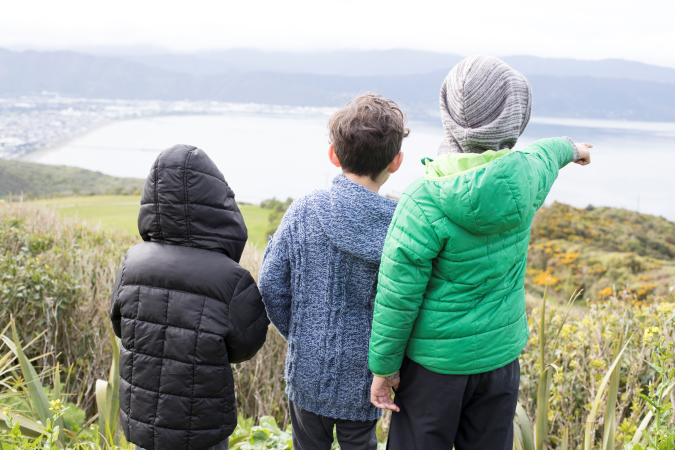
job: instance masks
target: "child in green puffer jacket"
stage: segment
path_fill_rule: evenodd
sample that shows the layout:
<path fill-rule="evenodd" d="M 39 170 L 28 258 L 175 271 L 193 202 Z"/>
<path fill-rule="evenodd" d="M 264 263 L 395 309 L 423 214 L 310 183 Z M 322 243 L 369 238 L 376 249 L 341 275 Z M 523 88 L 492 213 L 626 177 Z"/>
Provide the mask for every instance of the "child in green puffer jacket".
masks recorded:
<path fill-rule="evenodd" d="M 528 339 L 524 281 L 531 224 L 536 211 L 542 206 L 561 168 L 573 161 L 581 165 L 590 164 L 589 144 L 575 143 L 570 138 L 553 138 L 537 141 L 519 152 L 511 151 L 528 123 L 531 109 L 531 88 L 525 77 L 495 57 L 475 56 L 460 62 L 449 74 L 441 89 L 441 111 L 446 136 L 436 160 L 426 159 L 426 174 L 403 193 L 388 232 L 380 267 L 369 354 L 369 368 L 375 374 L 370 399 L 379 408 L 394 409 L 389 436 L 388 449 L 424 450 L 454 447 L 458 450 L 512 449 L 513 442 L 513 421 L 517 400 L 520 371 L 518 358 Z M 394 402 L 391 397 L 390 387 L 397 391 Z"/>

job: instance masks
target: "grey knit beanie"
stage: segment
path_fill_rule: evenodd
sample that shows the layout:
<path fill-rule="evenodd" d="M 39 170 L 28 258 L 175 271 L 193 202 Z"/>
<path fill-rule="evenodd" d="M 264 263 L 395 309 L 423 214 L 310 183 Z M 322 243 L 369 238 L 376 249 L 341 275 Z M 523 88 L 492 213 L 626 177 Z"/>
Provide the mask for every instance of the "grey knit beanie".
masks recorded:
<path fill-rule="evenodd" d="M 526 78 L 499 59 L 491 56 L 472 56 L 463 60 L 451 70 L 442 85 L 440 96 L 441 115 L 446 137 L 438 151 L 439 155 L 455 152 L 464 152 L 481 153 L 487 150 L 499 150 L 505 148 L 513 148 L 529 122 L 531 109 L 532 97 L 530 85 Z"/>

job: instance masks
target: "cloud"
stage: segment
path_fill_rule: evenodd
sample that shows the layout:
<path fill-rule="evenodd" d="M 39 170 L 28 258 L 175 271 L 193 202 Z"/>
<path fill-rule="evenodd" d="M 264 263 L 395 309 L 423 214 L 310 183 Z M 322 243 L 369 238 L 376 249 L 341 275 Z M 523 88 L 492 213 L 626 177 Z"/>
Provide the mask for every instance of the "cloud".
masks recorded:
<path fill-rule="evenodd" d="M 461 54 L 484 53 L 500 55 L 525 54 L 550 57 L 568 57 L 586 59 L 621 58 L 675 67 L 675 55 L 672 45 L 675 40 L 675 3 L 670 0 L 645 0 L 638 2 L 598 0 L 569 0 L 565 2 L 546 2 L 530 0 L 511 1 L 493 0 L 474 2 L 375 0 L 285 0 L 260 0 L 255 2 L 194 0 L 190 2 L 147 0 L 118 0 L 114 2 L 93 2 L 89 0 L 24 0 L 19 2 L 5 2 L 0 20 L 0 46 L 20 45 L 47 48 L 71 48 L 84 45 L 147 45 L 181 51 L 246 47 L 274 50 L 312 51 L 350 48 L 358 49 L 412 48 Z"/>

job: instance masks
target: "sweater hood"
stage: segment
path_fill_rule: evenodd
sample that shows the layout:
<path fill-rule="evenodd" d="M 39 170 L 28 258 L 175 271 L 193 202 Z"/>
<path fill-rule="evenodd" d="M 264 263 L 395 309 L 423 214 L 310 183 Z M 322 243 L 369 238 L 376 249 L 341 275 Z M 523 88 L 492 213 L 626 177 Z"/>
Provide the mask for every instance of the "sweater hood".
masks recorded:
<path fill-rule="evenodd" d="M 472 153 L 452 153 L 444 155 L 433 161 L 426 158 L 426 188 L 437 205 L 450 220 L 473 234 L 480 235 L 492 235 L 507 232 L 520 226 L 527 217 L 533 203 L 528 178 L 522 176 L 523 165 L 521 153 L 505 149 L 498 151 L 489 150 L 480 154 Z"/>
<path fill-rule="evenodd" d="M 339 174 L 333 181 L 330 190 L 317 191 L 312 207 L 321 226 L 333 246 L 344 252 L 372 263 L 379 264 L 384 243 L 390 223 L 397 205 L 397 201 L 379 195 Z"/>
<path fill-rule="evenodd" d="M 247 230 L 242 216 L 235 201 L 235 196 L 219 169 L 203 150 L 187 145 L 177 145 L 160 153 L 153 165 L 145 183 L 138 220 L 139 231 L 143 240 L 203 249 L 223 253 L 235 262 L 239 261 L 247 240 Z"/>

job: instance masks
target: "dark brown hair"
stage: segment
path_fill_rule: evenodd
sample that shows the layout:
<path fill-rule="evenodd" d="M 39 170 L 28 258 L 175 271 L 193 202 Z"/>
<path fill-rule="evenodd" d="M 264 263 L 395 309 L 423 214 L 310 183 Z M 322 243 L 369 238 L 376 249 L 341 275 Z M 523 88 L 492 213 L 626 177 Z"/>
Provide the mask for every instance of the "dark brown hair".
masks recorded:
<path fill-rule="evenodd" d="M 334 147 L 336 155 L 344 171 L 360 176 L 369 176 L 373 181 L 390 164 L 396 155 L 400 152 L 403 139 L 409 135 L 410 130 L 404 127 L 407 120 L 405 115 L 396 103 L 379 95 L 370 93 L 361 95 L 350 102 L 331 116 L 328 123 L 330 142 Z"/>

